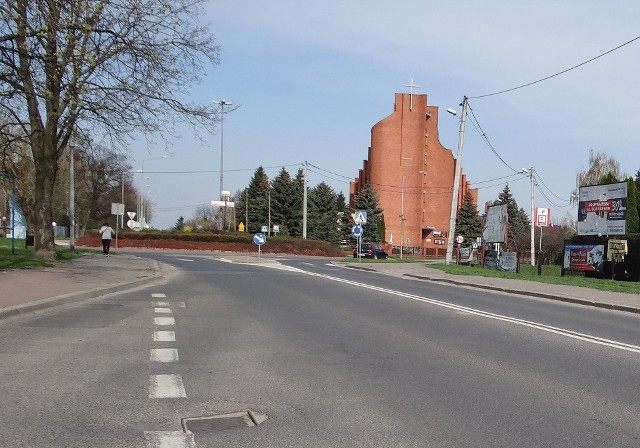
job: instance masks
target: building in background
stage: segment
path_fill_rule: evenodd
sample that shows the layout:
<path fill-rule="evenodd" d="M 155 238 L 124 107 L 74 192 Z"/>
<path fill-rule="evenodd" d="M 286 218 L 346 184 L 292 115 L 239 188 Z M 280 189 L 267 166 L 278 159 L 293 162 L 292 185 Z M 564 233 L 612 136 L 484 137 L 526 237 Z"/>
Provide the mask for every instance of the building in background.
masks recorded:
<path fill-rule="evenodd" d="M 380 207 L 384 212 L 386 242 L 392 244 L 396 254 L 403 245 L 406 254 L 433 256 L 445 256 L 446 252 L 455 169 L 455 161 L 452 151 L 441 145 L 438 135 L 438 107 L 427 105 L 427 95 L 396 93 L 393 113 L 373 126 L 371 132 L 371 146 L 356 179 L 350 183 L 350 205 L 354 208 L 356 195 L 369 183 L 377 195 Z M 460 180 L 458 203 L 459 208 L 466 193 L 470 191 L 477 205 L 477 189 L 471 189 L 464 173 Z"/>

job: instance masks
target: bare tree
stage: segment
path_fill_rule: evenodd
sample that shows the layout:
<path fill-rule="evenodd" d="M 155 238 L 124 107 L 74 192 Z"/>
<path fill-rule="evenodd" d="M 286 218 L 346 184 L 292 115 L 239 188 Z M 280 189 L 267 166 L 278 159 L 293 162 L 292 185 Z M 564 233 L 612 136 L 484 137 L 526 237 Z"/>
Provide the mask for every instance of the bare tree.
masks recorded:
<path fill-rule="evenodd" d="M 577 203 L 578 197 L 578 187 L 583 186 L 595 185 L 600 183 L 605 176 L 609 176 L 618 179 L 625 179 L 627 176 L 621 171 L 619 162 L 614 157 L 610 156 L 603 152 L 598 152 L 593 150 L 589 150 L 589 169 L 578 171 L 576 175 L 576 190 L 574 190 L 572 197 L 572 201 Z"/>
<path fill-rule="evenodd" d="M 9 118 L 7 125 L 19 131 L 16 137 L 28 141 L 35 169 L 34 208 L 35 249 L 50 252 L 54 250 L 52 220 L 53 216 L 52 195 L 60 158 L 75 132 L 99 133 L 121 144 L 133 132 L 170 132 L 177 121 L 185 121 L 195 126 L 206 123 L 210 125 L 215 115 L 212 106 L 192 105 L 181 100 L 203 72 L 205 63 L 217 64 L 219 50 L 209 29 L 198 22 L 204 0 L 5 0 L 0 6 L 0 108 Z"/>

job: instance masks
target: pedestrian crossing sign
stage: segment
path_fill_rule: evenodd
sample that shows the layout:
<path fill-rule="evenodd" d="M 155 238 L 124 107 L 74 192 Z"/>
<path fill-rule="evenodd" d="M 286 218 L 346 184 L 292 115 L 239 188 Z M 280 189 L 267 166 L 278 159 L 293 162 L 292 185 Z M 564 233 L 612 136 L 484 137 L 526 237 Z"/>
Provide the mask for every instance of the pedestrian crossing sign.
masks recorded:
<path fill-rule="evenodd" d="M 366 224 L 367 222 L 367 212 L 362 210 L 356 210 L 354 214 L 354 222 L 357 224 Z"/>

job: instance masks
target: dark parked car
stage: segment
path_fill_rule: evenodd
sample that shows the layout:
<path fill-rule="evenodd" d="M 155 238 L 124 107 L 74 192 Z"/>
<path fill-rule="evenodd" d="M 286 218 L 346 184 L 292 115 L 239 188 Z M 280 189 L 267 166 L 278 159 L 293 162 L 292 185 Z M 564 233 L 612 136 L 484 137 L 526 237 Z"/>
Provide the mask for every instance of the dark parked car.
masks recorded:
<path fill-rule="evenodd" d="M 360 257 L 366 258 L 381 259 L 385 259 L 389 256 L 382 248 L 379 244 L 373 243 L 362 243 L 361 246 Z M 356 246 L 353 250 L 353 257 L 358 259 L 358 249 Z"/>

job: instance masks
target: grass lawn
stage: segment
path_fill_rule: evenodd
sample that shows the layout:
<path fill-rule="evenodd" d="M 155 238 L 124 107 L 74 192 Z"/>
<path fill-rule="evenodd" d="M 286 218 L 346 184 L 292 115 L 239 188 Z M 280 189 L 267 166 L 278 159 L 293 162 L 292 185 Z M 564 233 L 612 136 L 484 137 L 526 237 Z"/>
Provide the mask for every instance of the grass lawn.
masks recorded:
<path fill-rule="evenodd" d="M 640 282 L 631 282 L 589 278 L 574 276 L 561 277 L 561 268 L 557 265 L 542 265 L 542 275 L 538 276 L 536 267 L 529 265 L 521 264 L 519 273 L 504 272 L 493 269 L 462 265 L 438 263 L 439 264 L 429 264 L 428 267 L 439 269 L 445 272 L 456 275 L 465 275 L 516 279 L 533 281 L 552 284 L 565 285 L 584 287 L 605 291 L 629 293 L 630 294 L 640 294 Z"/>
<path fill-rule="evenodd" d="M 56 261 L 66 261 L 72 259 L 79 250 L 73 252 L 65 247 L 56 247 L 56 256 L 55 260 L 50 260 L 43 258 L 34 256 L 34 246 L 25 247 L 25 239 L 14 239 L 14 249 L 12 254 L 12 239 L 4 237 L 0 238 L 0 270 L 17 269 L 32 269 L 45 267 L 54 265 Z"/>

